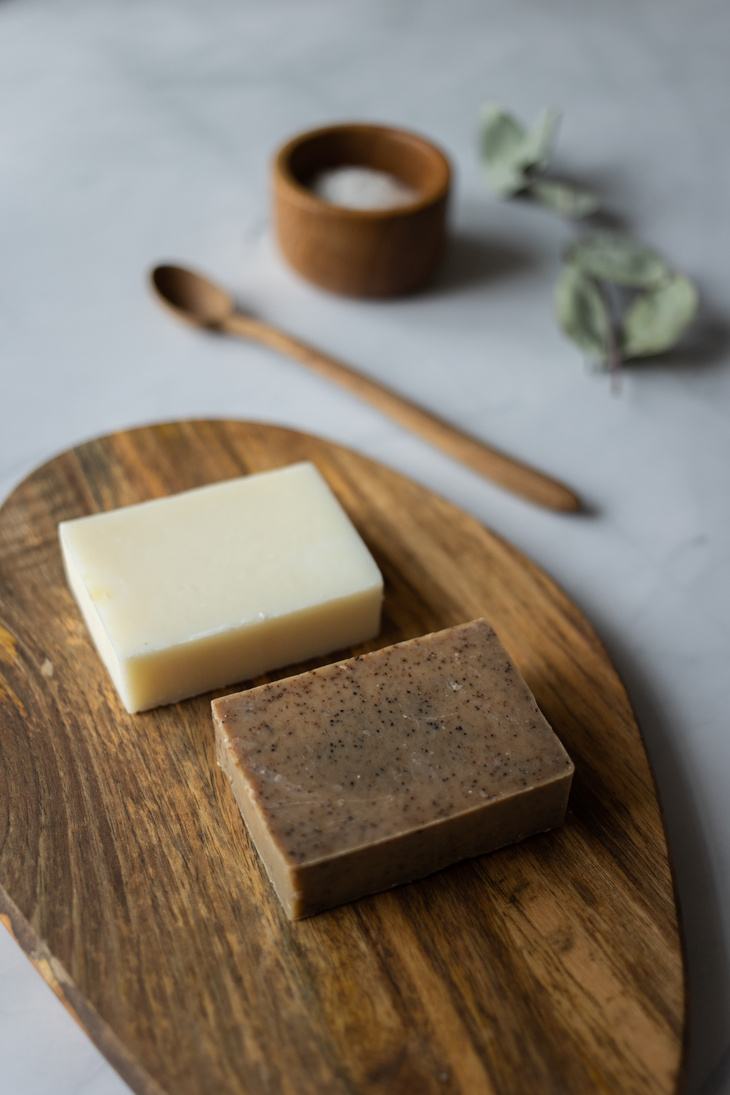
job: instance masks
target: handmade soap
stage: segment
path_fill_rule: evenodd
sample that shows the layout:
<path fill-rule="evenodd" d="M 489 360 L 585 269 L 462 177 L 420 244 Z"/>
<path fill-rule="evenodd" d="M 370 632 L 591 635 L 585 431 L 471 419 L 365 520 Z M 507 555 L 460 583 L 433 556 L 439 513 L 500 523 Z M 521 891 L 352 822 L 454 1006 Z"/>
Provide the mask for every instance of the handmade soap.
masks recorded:
<path fill-rule="evenodd" d="M 315 465 L 305 462 L 259 474 L 234 479 L 160 499 L 61 523 L 59 533 L 68 580 L 100 654 L 127 710 L 136 712 L 257 676 L 269 670 L 349 647 L 379 633 L 383 579 L 368 549 Z"/>
<path fill-rule="evenodd" d="M 574 767 L 492 628 L 483 620 L 478 620 L 213 701 L 218 760 L 229 777 L 241 812 L 279 898 L 291 919 L 306 916 L 361 896 L 425 876 L 448 865 L 562 824 Z"/>

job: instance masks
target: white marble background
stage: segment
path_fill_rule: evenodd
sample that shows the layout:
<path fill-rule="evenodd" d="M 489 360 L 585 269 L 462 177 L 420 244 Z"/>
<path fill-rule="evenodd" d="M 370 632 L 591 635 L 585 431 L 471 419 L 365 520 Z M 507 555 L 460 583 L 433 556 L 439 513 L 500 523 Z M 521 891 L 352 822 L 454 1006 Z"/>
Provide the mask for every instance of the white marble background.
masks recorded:
<path fill-rule="evenodd" d="M 728 312 L 730 145 L 728 138 L 730 7 L 721 0 L 449 0 L 0 0 L 0 497 L 55 452 L 96 434 L 162 419 L 228 415 L 291 425 L 342 441 L 410 475 L 464 507 L 533 557 L 565 587 L 598 629 L 628 686 L 647 740 L 665 806 L 685 920 L 694 1028 L 688 1089 L 691 1095 L 730 1094 L 730 735 L 727 680 L 730 661 L 730 319 Z M 274 146 L 301 128 L 344 119 L 384 121 L 421 130 L 445 146 L 456 168 L 450 255 L 431 292 L 397 303 L 356 303 L 321 294 L 292 276 L 277 256 L 269 230 L 267 171 Z M 605 377 L 590 374 L 552 321 L 551 292 L 566 228 L 548 213 L 495 201 L 483 184 L 476 152 L 477 111 L 485 98 L 497 99 L 529 122 L 548 103 L 564 111 L 555 168 L 599 190 L 609 208 L 698 282 L 704 309 L 695 337 L 664 360 L 627 370 L 619 397 L 611 394 Z M 191 332 L 160 313 L 145 288 L 144 271 L 162 258 L 182 258 L 217 276 L 259 313 L 425 403 L 462 426 L 565 479 L 591 504 L 590 514 L 573 518 L 543 512 L 506 495 L 343 393 L 260 348 Z M 0 1092 L 4 1095 L 117 1095 L 128 1090 L 71 1020 L 7 933 L 0 931 Z"/>

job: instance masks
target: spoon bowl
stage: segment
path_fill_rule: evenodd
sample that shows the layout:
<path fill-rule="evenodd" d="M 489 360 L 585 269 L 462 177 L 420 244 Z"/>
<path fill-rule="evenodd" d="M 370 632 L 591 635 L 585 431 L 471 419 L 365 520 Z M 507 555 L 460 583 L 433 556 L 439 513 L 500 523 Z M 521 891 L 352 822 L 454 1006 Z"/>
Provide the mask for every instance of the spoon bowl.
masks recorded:
<path fill-rule="evenodd" d="M 151 282 L 154 290 L 163 304 L 174 312 L 177 317 L 194 325 L 209 328 L 217 328 L 235 312 L 235 304 L 232 296 L 217 284 L 189 269 L 170 264 L 156 266 L 151 274 Z"/>

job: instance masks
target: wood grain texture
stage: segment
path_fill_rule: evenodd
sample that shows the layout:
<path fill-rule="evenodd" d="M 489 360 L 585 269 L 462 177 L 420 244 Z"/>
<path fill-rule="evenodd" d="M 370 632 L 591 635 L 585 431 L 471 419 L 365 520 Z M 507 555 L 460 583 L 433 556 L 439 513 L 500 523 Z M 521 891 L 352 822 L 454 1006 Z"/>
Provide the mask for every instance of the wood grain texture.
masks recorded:
<path fill-rule="evenodd" d="M 672 878 L 660 809 L 636 722 L 622 685 L 595 634 L 575 606 L 536 566 L 457 508 L 383 467 L 327 442 L 270 426 L 230 422 L 189 422 L 146 428 L 91 442 L 53 460 L 20 485 L 0 513 L 0 915 L 56 992 L 135 1091 L 157 1095 L 400 1095 L 404 1093 L 466 1095 L 671 1095 L 682 1082 L 685 1018 L 684 973 Z M 123 710 L 89 640 L 63 576 L 56 529 L 57 521 L 300 460 L 314 459 L 352 516 L 383 570 L 386 582 L 384 626 L 376 645 L 384 645 L 482 615 L 490 618 L 577 766 L 569 814 L 563 829 L 293 925 L 286 919 L 266 879 L 215 757 L 209 695 L 132 717 Z"/>

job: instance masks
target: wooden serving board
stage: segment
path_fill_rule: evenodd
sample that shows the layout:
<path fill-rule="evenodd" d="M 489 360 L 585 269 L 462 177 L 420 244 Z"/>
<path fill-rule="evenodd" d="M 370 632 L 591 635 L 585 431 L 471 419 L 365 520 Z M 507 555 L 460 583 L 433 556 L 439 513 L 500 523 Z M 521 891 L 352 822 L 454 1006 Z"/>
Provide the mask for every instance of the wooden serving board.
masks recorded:
<path fill-rule="evenodd" d="M 606 653 L 581 613 L 538 567 L 447 501 L 351 451 L 289 430 L 238 422 L 183 422 L 126 432 L 85 444 L 49 462 L 20 486 L 0 511 L 0 915 L 36 966 L 134 1091 L 159 1095 L 522 1095 L 668 1095 L 681 1084 L 685 1019 L 683 963 L 668 850 L 653 781 L 630 704 Z M 302 459 L 316 461 L 356 523 L 385 574 L 385 621 L 378 646 L 484 615 L 492 621 L 577 765 L 569 815 L 562 829 L 296 924 L 285 920 L 215 760 L 209 695 L 132 717 L 121 708 L 64 581 L 55 527 L 59 521 Z"/>

